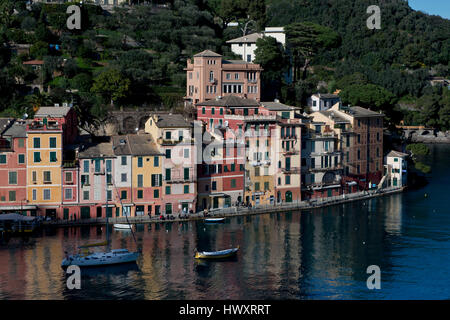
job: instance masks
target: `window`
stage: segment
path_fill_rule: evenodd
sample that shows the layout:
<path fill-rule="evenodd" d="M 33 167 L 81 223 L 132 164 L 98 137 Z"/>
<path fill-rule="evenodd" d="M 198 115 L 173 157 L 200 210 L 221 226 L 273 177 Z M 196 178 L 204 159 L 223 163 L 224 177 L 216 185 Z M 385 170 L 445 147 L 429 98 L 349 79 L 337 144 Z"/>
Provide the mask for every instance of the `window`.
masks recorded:
<path fill-rule="evenodd" d="M 166 186 L 165 189 L 165 193 L 166 195 L 170 195 L 171 193 L 171 187 L 170 186 Z"/>
<path fill-rule="evenodd" d="M 9 201 L 16 201 L 16 191 L 9 191 Z"/>
<path fill-rule="evenodd" d="M 232 179 L 231 182 L 231 187 L 234 188 L 236 187 L 236 179 Z"/>
<path fill-rule="evenodd" d="M 215 108 L 211 108 L 211 114 L 214 115 L 215 113 Z"/>
<path fill-rule="evenodd" d="M 37 172 L 36 171 L 32 171 L 32 182 L 35 183 L 37 182 Z"/>
<path fill-rule="evenodd" d="M 249 53 L 247 56 L 247 62 L 251 62 L 251 56 Z"/>
<path fill-rule="evenodd" d="M 265 191 L 269 190 L 269 182 L 264 182 L 264 191 Z"/>
<path fill-rule="evenodd" d="M 66 188 L 64 192 L 64 196 L 66 200 L 71 200 L 72 198 L 72 189 L 70 188 Z"/>
<path fill-rule="evenodd" d="M 122 173 L 121 176 L 121 182 L 126 182 L 127 180 L 127 174 L 126 173 Z"/>
<path fill-rule="evenodd" d="M 189 168 L 184 168 L 184 180 L 189 180 Z"/>
<path fill-rule="evenodd" d="M 155 156 L 154 159 L 154 167 L 159 167 L 159 157 Z"/>
<path fill-rule="evenodd" d="M 223 108 L 220 108 L 220 115 L 223 115 Z"/>
<path fill-rule="evenodd" d="M 189 157 L 189 149 L 184 149 L 184 158 L 188 159 Z"/>
<path fill-rule="evenodd" d="M 112 175 L 110 174 L 106 174 L 106 181 L 108 185 L 111 185 L 112 183 Z"/>
<path fill-rule="evenodd" d="M 73 178 L 72 172 L 66 172 L 65 175 L 65 179 L 66 183 L 70 183 L 74 181 L 72 180 Z"/>
<path fill-rule="evenodd" d="M 51 198 L 51 190 L 49 189 L 44 189 L 43 192 L 43 200 L 50 200 Z"/>
<path fill-rule="evenodd" d="M 226 75 L 226 80 L 231 80 L 231 75 L 232 74 L 228 73 Z"/>
<path fill-rule="evenodd" d="M 121 159 L 121 164 L 122 166 L 127 165 L 127 157 L 126 156 L 122 156 Z"/>
<path fill-rule="evenodd" d="M 230 171 L 233 172 L 235 171 L 235 164 L 233 163 L 232 162 Z"/>
<path fill-rule="evenodd" d="M 143 197 L 143 190 L 138 190 L 137 193 L 137 197 L 138 199 L 142 199 Z"/>
<path fill-rule="evenodd" d="M 0 155 L 0 164 L 6 164 L 6 156 L 7 155 L 4 154 Z"/>
<path fill-rule="evenodd" d="M 35 201 L 37 200 L 37 189 L 32 189 L 32 200 Z"/>
<path fill-rule="evenodd" d="M 394 162 L 398 162 L 398 158 L 394 158 Z"/>
<path fill-rule="evenodd" d="M 106 160 L 106 171 L 108 172 L 112 172 L 112 161 L 110 160 Z"/>
<path fill-rule="evenodd" d="M 56 152 L 50 152 L 50 162 L 57 162 L 57 159 Z"/>
<path fill-rule="evenodd" d="M 49 144 L 50 148 L 56 148 L 56 137 L 50 137 L 49 140 Z"/>
<path fill-rule="evenodd" d="M 144 175 L 140 174 L 138 175 L 137 176 L 137 186 L 139 187 L 143 187 L 143 176 Z"/>
<path fill-rule="evenodd" d="M 188 194 L 189 192 L 189 185 L 184 185 L 184 194 Z"/>
<path fill-rule="evenodd" d="M 357 159 L 360 160 L 361 154 L 360 150 L 358 150 L 357 153 Z"/>
<path fill-rule="evenodd" d="M 171 159 L 171 149 L 166 149 L 165 151 L 166 159 Z"/>
<path fill-rule="evenodd" d="M 140 168 L 144 167 L 143 166 L 143 158 L 142 157 L 138 157 L 137 166 Z"/>
<path fill-rule="evenodd" d="M 239 80 L 239 73 L 235 73 L 235 80 Z"/>
<path fill-rule="evenodd" d="M 159 198 L 159 189 L 155 189 L 154 192 L 154 198 Z"/>
<path fill-rule="evenodd" d="M 17 172 L 15 171 L 10 171 L 8 175 L 8 180 L 10 185 L 16 185 L 17 183 Z"/>
<path fill-rule="evenodd" d="M 161 179 L 161 174 L 152 174 L 151 177 L 151 186 L 154 187 L 156 186 L 157 187 L 161 186 L 161 182 L 162 178 Z"/>
<path fill-rule="evenodd" d="M 269 167 L 264 167 L 264 175 L 267 176 L 269 175 Z"/>
<path fill-rule="evenodd" d="M 41 162 L 40 152 L 34 152 L 33 154 L 34 158 L 34 162 L 37 163 Z"/>
<path fill-rule="evenodd" d="M 89 160 L 85 160 L 83 163 L 83 172 L 85 173 L 89 173 Z"/>
<path fill-rule="evenodd" d="M 112 200 L 112 190 L 107 190 L 107 200 Z"/>
<path fill-rule="evenodd" d="M 25 146 L 24 139 L 19 139 L 18 142 L 18 147 L 20 148 L 24 148 Z"/>
<path fill-rule="evenodd" d="M 127 191 L 126 190 L 122 190 L 121 193 L 121 200 L 127 199 Z"/>
<path fill-rule="evenodd" d="M 359 133 L 357 136 L 357 140 L 359 144 L 361 141 L 361 137 Z"/>
<path fill-rule="evenodd" d="M 255 176 L 260 176 L 260 168 L 259 167 L 255 167 Z"/>
<path fill-rule="evenodd" d="M 171 131 L 166 131 L 165 134 L 166 140 L 171 140 Z"/>
<path fill-rule="evenodd" d="M 169 168 L 165 170 L 165 179 L 166 181 L 170 181 L 171 179 L 171 169 Z"/>
<path fill-rule="evenodd" d="M 217 190 L 217 183 L 218 182 L 214 181 L 212 183 L 212 189 L 213 191 Z"/>
<path fill-rule="evenodd" d="M 87 185 L 89 185 L 89 175 L 81 175 L 81 182 L 82 186 Z"/>
<path fill-rule="evenodd" d="M 33 148 L 40 148 L 40 138 L 35 138 L 37 137 L 33 138 Z"/>
<path fill-rule="evenodd" d="M 259 191 L 260 189 L 260 183 L 259 182 L 255 182 L 255 191 Z"/>
<path fill-rule="evenodd" d="M 23 154 L 19 154 L 18 157 L 18 163 L 20 164 L 24 164 L 25 162 L 25 155 Z"/>
<path fill-rule="evenodd" d="M 51 183 L 51 172 L 49 171 L 44 171 L 43 174 L 44 183 Z"/>
<path fill-rule="evenodd" d="M 291 179 L 290 175 L 286 175 L 285 178 L 285 183 L 286 185 L 290 185 L 291 183 Z"/>

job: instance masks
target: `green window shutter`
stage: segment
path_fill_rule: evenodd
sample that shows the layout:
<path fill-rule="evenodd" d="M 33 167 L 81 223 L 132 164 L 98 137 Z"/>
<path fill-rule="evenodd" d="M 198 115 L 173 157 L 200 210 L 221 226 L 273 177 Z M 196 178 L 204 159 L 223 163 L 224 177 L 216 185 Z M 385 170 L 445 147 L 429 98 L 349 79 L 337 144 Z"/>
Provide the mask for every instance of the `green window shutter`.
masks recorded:
<path fill-rule="evenodd" d="M 5 164 L 6 162 L 6 155 L 2 154 L 1 156 L 0 154 L 0 162 L 1 164 Z"/>
<path fill-rule="evenodd" d="M 138 190 L 137 194 L 137 198 L 140 199 L 144 198 L 143 197 L 143 190 Z"/>
<path fill-rule="evenodd" d="M 57 162 L 57 159 L 56 152 L 50 152 L 50 162 Z"/>
<path fill-rule="evenodd" d="M 189 185 L 185 185 L 184 188 L 184 193 L 187 194 L 189 193 Z"/>
<path fill-rule="evenodd" d="M 159 189 L 155 189 L 154 192 L 154 198 L 159 198 Z"/>
<path fill-rule="evenodd" d="M 19 154 L 18 157 L 18 163 L 20 164 L 24 164 L 25 162 L 25 155 L 23 154 Z"/>
<path fill-rule="evenodd" d="M 51 148 L 56 148 L 56 141 L 57 141 L 56 137 L 50 137 L 49 141 L 50 147 Z"/>
<path fill-rule="evenodd" d="M 34 152 L 34 162 L 36 163 L 41 162 L 40 153 L 41 152 Z"/>
<path fill-rule="evenodd" d="M 189 180 L 189 168 L 184 168 L 184 180 Z"/>
<path fill-rule="evenodd" d="M 170 186 L 166 186 L 165 190 L 165 194 L 168 195 L 172 194 L 171 193 L 171 187 Z"/>

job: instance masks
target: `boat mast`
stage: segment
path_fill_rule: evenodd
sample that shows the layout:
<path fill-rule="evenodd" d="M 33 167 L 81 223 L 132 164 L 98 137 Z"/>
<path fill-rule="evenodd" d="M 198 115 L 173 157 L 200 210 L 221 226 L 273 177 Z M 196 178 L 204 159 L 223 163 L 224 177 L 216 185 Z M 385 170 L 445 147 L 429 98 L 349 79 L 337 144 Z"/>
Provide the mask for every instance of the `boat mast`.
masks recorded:
<path fill-rule="evenodd" d="M 105 162 L 105 190 L 106 206 L 105 210 L 106 220 L 106 233 L 107 249 L 109 249 L 109 233 L 108 229 L 109 225 L 108 208 L 108 196 L 107 189 L 108 185 L 107 180 L 107 175 L 106 160 Z"/>

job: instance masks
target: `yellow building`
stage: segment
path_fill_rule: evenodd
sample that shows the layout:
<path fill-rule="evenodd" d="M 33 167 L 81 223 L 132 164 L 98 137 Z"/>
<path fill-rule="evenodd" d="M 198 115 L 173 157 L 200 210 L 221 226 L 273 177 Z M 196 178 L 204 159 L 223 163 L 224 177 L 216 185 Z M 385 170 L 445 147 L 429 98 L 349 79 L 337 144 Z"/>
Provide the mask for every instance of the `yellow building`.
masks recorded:
<path fill-rule="evenodd" d="M 162 167 L 163 156 L 159 151 L 155 142 L 150 134 L 144 134 L 140 135 L 127 135 L 131 153 L 132 191 L 132 201 L 135 205 L 135 216 L 150 215 L 159 215 L 161 211 L 162 199 Z"/>
<path fill-rule="evenodd" d="M 76 129 L 72 128 L 75 123 L 75 114 L 71 107 L 41 107 L 35 115 L 34 119 L 29 121 L 27 125 L 27 197 L 29 204 L 38 206 L 37 214 L 52 217 L 61 216 L 62 192 L 62 185 L 61 181 L 64 156 L 63 152 L 64 142 L 68 143 L 76 137 Z"/>

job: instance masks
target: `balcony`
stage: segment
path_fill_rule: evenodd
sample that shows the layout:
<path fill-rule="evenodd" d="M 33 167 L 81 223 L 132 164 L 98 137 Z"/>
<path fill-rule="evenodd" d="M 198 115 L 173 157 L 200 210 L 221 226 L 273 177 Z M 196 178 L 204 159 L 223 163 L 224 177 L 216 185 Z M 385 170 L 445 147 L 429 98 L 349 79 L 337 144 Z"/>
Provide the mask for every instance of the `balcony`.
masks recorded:
<path fill-rule="evenodd" d="M 217 79 L 213 78 L 210 78 L 209 81 L 210 84 L 217 84 Z"/>
<path fill-rule="evenodd" d="M 282 172 L 286 174 L 297 174 L 301 173 L 301 168 L 295 167 L 297 168 L 282 168 Z"/>
<path fill-rule="evenodd" d="M 34 121 L 31 123 L 27 124 L 27 130 L 30 131 L 53 131 L 62 130 L 62 124 L 59 123 L 55 121 L 50 121 L 46 124 L 40 121 Z"/>
<path fill-rule="evenodd" d="M 318 167 L 310 168 L 309 170 L 312 172 L 322 172 L 331 171 L 342 170 L 343 168 L 342 164 L 337 166 L 327 167 Z"/>
<path fill-rule="evenodd" d="M 248 83 L 256 83 L 259 81 L 256 79 L 248 79 Z"/>
<path fill-rule="evenodd" d="M 194 139 L 192 138 L 181 137 L 181 139 L 168 139 L 158 138 L 157 141 L 158 144 L 168 146 L 172 146 L 180 144 L 190 144 L 194 143 Z"/>
<path fill-rule="evenodd" d="M 78 167 L 78 160 L 64 160 L 62 164 L 63 168 L 74 168 Z"/>

